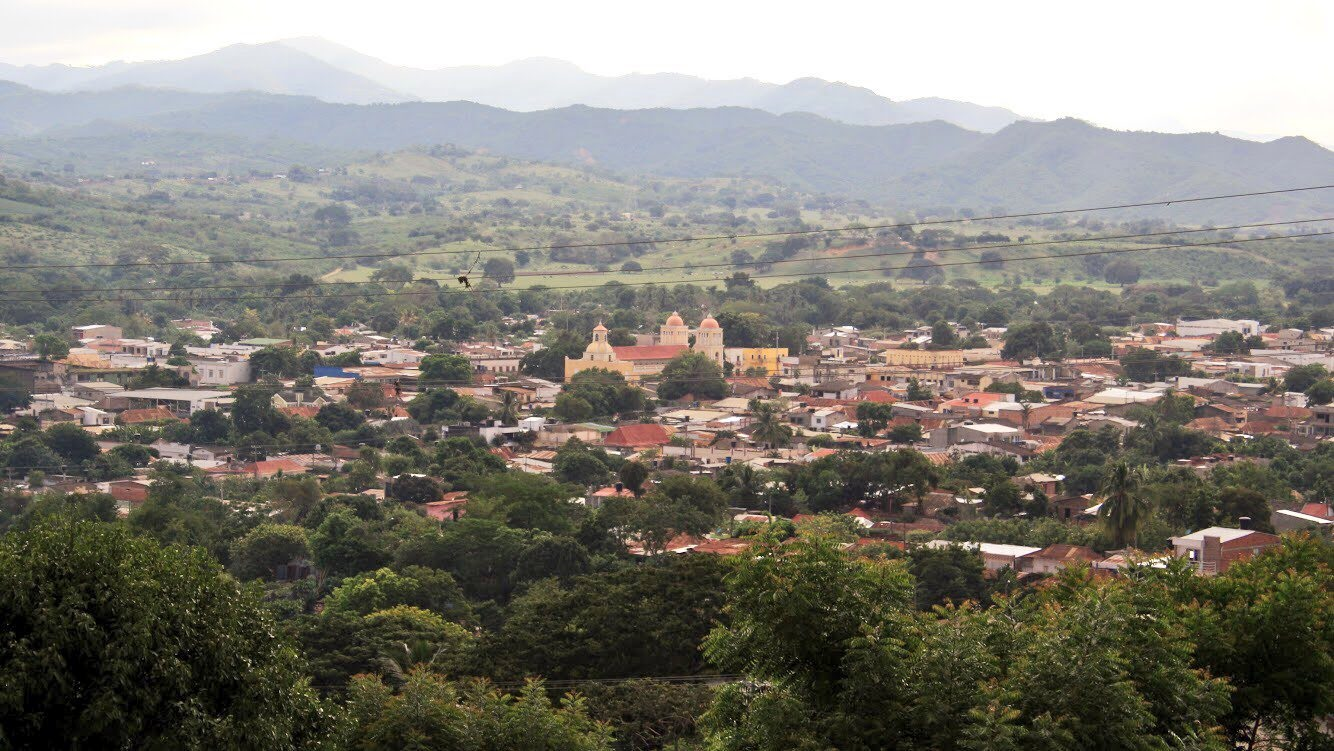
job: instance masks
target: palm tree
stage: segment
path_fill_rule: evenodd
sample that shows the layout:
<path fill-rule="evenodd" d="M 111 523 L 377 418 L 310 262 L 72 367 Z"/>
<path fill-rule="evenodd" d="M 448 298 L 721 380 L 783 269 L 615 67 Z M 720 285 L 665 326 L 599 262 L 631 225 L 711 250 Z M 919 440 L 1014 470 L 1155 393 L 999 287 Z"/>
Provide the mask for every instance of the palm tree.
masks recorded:
<path fill-rule="evenodd" d="M 1100 491 L 1103 500 L 1097 514 L 1113 536 L 1115 548 L 1124 548 L 1134 543 L 1139 529 L 1147 519 L 1151 511 L 1148 499 L 1139 490 L 1144 477 L 1143 468 L 1132 468 L 1124 461 L 1120 461 L 1110 467 L 1103 481 Z"/>
<path fill-rule="evenodd" d="M 748 406 L 752 414 L 752 419 L 750 430 L 753 440 L 775 447 L 785 446 L 792 438 L 792 428 L 783 421 L 782 413 L 774 403 L 752 399 Z"/>
<path fill-rule="evenodd" d="M 502 395 L 501 409 L 498 415 L 502 425 L 511 426 L 517 424 L 518 420 L 518 409 L 517 396 L 513 391 L 505 390 Z"/>
<path fill-rule="evenodd" d="M 1030 419 L 1033 408 L 1032 404 L 1027 401 L 1020 401 L 1022 420 L 1022 426 L 1025 433 L 1029 432 L 1030 424 Z"/>
<path fill-rule="evenodd" d="M 721 472 L 718 479 L 720 488 L 732 495 L 736 499 L 747 503 L 759 498 L 764 491 L 767 481 L 763 473 L 750 464 L 742 463 L 729 465 Z"/>

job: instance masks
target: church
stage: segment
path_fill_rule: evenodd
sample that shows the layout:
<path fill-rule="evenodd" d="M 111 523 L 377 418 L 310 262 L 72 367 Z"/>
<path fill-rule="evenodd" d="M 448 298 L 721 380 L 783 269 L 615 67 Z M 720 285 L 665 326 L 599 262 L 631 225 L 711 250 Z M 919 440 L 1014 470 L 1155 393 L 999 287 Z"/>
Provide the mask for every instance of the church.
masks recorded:
<path fill-rule="evenodd" d="M 630 381 L 659 374 L 672 359 L 688 351 L 698 352 L 710 357 L 722 369 L 724 362 L 723 330 L 711 315 L 704 318 L 697 329 L 692 330 L 677 312 L 673 312 L 660 328 L 655 344 L 627 346 L 611 346 L 608 340 L 608 330 L 600 323 L 593 329 L 593 338 L 581 359 L 565 358 L 565 379 L 569 380 L 575 373 L 588 368 L 599 368 L 621 373 Z M 695 338 L 693 346 L 689 343 L 692 333 Z"/>

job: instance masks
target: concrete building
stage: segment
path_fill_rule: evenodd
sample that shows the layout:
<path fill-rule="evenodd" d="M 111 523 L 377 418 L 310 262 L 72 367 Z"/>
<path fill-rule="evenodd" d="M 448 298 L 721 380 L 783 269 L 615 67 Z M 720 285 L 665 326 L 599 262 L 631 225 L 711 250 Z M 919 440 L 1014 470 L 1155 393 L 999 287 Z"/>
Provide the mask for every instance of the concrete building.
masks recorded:
<path fill-rule="evenodd" d="M 1215 336 L 1227 332 L 1235 331 L 1245 336 L 1259 335 L 1263 329 L 1258 321 L 1245 319 L 1239 320 L 1217 318 L 1215 319 L 1204 319 L 1192 321 L 1178 320 L 1175 327 L 1178 337 Z"/>
<path fill-rule="evenodd" d="M 1210 576 L 1225 572 L 1232 563 L 1252 557 L 1266 549 L 1279 544 L 1280 538 L 1275 535 L 1251 530 L 1220 527 L 1211 527 L 1187 535 L 1171 538 L 1175 556 L 1189 560 L 1198 574 Z"/>

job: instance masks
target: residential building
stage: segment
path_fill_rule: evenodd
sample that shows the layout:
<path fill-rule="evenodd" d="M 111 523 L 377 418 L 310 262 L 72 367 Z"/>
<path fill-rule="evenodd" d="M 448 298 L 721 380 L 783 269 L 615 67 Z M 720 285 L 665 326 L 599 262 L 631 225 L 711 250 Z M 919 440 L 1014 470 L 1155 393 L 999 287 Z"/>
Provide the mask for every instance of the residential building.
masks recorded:
<path fill-rule="evenodd" d="M 1221 527 L 1210 527 L 1190 534 L 1171 538 L 1175 556 L 1189 560 L 1198 574 L 1210 576 L 1225 572 L 1232 563 L 1249 558 L 1280 543 L 1280 539 L 1275 535 L 1252 530 Z"/>

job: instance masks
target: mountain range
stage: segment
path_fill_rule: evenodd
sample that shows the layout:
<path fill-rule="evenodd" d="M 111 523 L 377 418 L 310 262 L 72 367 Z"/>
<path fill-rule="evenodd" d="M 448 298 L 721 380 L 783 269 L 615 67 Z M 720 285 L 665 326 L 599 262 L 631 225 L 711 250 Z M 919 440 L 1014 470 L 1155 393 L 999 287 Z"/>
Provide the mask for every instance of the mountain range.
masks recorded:
<path fill-rule="evenodd" d="M 714 80 L 673 73 L 602 76 L 589 73 L 568 62 L 538 57 L 497 66 L 463 66 L 428 70 L 394 65 L 320 38 L 304 37 L 259 44 L 238 44 L 186 59 L 79 67 L 63 65 L 23 66 L 0 64 L 0 78 L 47 91 L 102 91 L 128 85 L 171 88 L 195 92 L 216 93 L 246 91 L 312 96 L 331 103 L 353 104 L 466 101 L 522 112 L 582 105 L 613 109 L 748 107 L 775 114 L 806 112 L 849 124 L 882 125 L 942 120 L 970 130 L 992 132 L 1024 118 L 1006 109 L 936 98 L 893 101 L 865 88 L 805 77 L 782 85 L 752 79 Z"/>
<path fill-rule="evenodd" d="M 1300 136 L 1259 143 L 1213 134 L 1169 134 L 1111 131 L 1073 119 L 1014 123 L 991 135 L 939 121 L 881 126 L 852 125 L 804 113 L 776 114 L 739 107 L 617 110 L 578 106 L 521 113 L 469 102 L 409 102 L 368 105 L 334 104 L 310 97 L 255 93 L 212 94 L 128 87 L 99 92 L 50 93 L 7 82 L 0 85 L 0 158 L 27 166 L 62 169 L 102 154 L 108 171 L 138 169 L 142 161 L 155 161 L 161 168 L 196 172 L 228 168 L 227 153 L 261 155 L 263 165 L 345 163 L 346 155 L 440 144 L 546 162 L 590 165 L 622 173 L 687 177 L 750 177 L 775 181 L 802 190 L 918 208 L 954 207 L 1038 209 L 1160 200 L 1173 197 L 1256 191 L 1329 183 L 1334 171 L 1334 153 Z M 1171 208 L 1173 218 L 1282 219 L 1334 214 L 1334 190 L 1269 196 L 1262 200 L 1180 205 Z"/>

